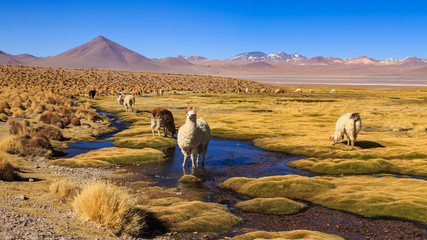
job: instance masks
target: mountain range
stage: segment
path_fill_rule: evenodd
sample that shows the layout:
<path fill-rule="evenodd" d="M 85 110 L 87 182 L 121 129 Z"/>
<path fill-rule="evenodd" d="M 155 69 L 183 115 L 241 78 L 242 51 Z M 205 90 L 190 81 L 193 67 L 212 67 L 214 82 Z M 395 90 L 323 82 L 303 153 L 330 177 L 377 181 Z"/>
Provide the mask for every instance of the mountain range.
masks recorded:
<path fill-rule="evenodd" d="M 339 76 L 348 75 L 355 76 L 405 75 L 424 76 L 427 72 L 427 58 L 408 57 L 403 59 L 392 58 L 385 60 L 374 59 L 364 56 L 348 59 L 321 56 L 308 58 L 297 53 L 286 53 L 282 51 L 271 54 L 257 51 L 242 53 L 227 59 L 212 59 L 200 56 L 185 56 L 169 57 L 161 59 L 150 59 L 102 36 L 99 36 L 86 43 L 52 57 L 38 57 L 28 54 L 13 55 L 0 51 L 0 64 L 61 67 L 68 68 L 86 68 L 120 70 L 166 72 L 223 75 L 241 76 L 250 75 L 271 75 L 304 76 L 335 75 Z"/>

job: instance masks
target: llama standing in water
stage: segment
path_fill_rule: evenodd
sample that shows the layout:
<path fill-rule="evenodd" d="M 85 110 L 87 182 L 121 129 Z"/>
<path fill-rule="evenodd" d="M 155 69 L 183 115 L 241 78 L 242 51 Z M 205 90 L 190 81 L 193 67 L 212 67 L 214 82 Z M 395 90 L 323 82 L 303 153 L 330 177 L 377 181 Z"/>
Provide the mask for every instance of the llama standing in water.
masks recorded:
<path fill-rule="evenodd" d="M 203 165 L 204 163 L 204 156 L 206 153 L 210 137 L 210 129 L 208 125 L 204 119 L 200 118 L 198 123 L 197 119 L 197 110 L 194 108 L 192 109 L 189 107 L 186 112 L 186 116 L 187 115 L 185 124 L 179 128 L 178 135 L 178 144 L 184 156 L 184 158 L 182 166 L 185 173 L 185 166 L 186 160 L 188 155 L 190 155 L 192 162 L 192 168 L 194 169 L 195 165 L 194 160 L 196 154 L 203 156 Z M 198 165 L 198 159 L 197 162 Z"/>

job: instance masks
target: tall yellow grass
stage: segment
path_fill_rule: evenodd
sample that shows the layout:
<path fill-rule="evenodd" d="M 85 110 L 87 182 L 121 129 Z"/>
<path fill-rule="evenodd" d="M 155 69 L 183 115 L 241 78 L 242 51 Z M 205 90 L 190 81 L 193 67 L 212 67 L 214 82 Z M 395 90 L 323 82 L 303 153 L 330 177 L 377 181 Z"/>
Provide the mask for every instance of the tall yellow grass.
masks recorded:
<path fill-rule="evenodd" d="M 49 188 L 51 195 L 52 195 L 58 198 L 71 198 L 78 194 L 78 193 L 80 190 L 79 186 L 75 183 L 63 181 L 59 181 L 61 182 L 55 182 L 50 185 Z"/>
<path fill-rule="evenodd" d="M 146 227 L 145 218 L 145 213 L 141 210 L 135 208 L 136 204 L 136 199 L 128 191 L 113 185 L 102 183 L 94 183 L 84 187 L 81 193 L 77 195 L 73 203 L 74 208 L 79 215 L 81 215 L 82 219 L 89 219 L 106 227 L 112 230 L 114 234 L 119 235 L 126 233 L 133 236 L 140 236 Z"/>
<path fill-rule="evenodd" d="M 11 181 L 13 181 L 17 176 L 14 170 L 15 170 L 14 168 L 5 157 L 6 156 L 0 155 L 0 180 Z"/>

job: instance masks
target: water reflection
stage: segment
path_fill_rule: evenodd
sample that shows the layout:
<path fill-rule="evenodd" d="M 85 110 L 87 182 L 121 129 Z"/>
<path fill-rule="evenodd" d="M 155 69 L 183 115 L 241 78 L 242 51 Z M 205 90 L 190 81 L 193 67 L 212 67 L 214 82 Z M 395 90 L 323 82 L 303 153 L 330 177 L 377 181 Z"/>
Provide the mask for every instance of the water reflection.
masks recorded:
<path fill-rule="evenodd" d="M 306 176 L 312 176 L 310 172 L 296 169 L 286 166 L 287 162 L 301 158 L 302 157 L 284 153 L 267 151 L 242 142 L 236 141 L 211 140 L 208 149 L 205 160 L 205 165 L 195 168 L 193 172 L 191 161 L 187 161 L 185 168 L 187 174 L 190 173 L 201 179 L 202 183 L 195 183 L 195 185 L 199 184 L 203 185 L 204 182 L 220 183 L 227 179 L 233 177 L 252 177 L 256 178 L 265 176 L 295 174 Z M 143 165 L 140 169 L 136 169 L 133 171 L 140 171 L 149 177 L 155 178 L 159 186 L 171 187 L 175 187 L 179 185 L 178 180 L 184 175 L 182 167 L 183 156 L 179 147 L 178 146 L 163 150 L 167 157 L 165 161 Z"/>
<path fill-rule="evenodd" d="M 115 127 L 115 130 L 107 133 L 102 134 L 96 137 L 96 141 L 92 142 L 82 141 L 71 144 L 69 144 L 67 150 L 68 154 L 64 157 L 72 157 L 81 154 L 86 153 L 93 150 L 110 147 L 114 147 L 113 141 L 104 141 L 112 137 L 117 133 L 122 131 L 130 127 L 131 125 L 130 123 L 126 123 L 119 120 L 114 114 L 98 111 L 99 115 L 104 115 L 110 118 L 111 127 Z"/>

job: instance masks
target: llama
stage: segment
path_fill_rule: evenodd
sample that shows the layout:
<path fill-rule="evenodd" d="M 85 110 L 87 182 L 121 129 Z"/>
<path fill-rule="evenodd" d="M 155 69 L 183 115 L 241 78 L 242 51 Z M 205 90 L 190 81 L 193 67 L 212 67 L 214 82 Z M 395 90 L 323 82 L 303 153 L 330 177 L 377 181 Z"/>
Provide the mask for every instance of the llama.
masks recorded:
<path fill-rule="evenodd" d="M 335 93 L 336 91 L 336 89 L 333 89 L 329 92 L 331 93 Z"/>
<path fill-rule="evenodd" d="M 176 132 L 173 115 L 170 111 L 166 109 L 161 107 L 157 107 L 152 110 L 151 117 L 151 126 L 153 137 L 154 135 L 154 129 L 157 128 L 158 130 L 158 135 L 161 136 L 160 133 L 160 128 L 163 126 L 165 137 L 167 137 L 167 132 L 171 132 L 170 133 L 172 137 L 174 136 Z"/>
<path fill-rule="evenodd" d="M 201 154 L 203 158 L 202 161 L 202 165 L 204 165 L 205 155 L 207 152 L 209 142 L 211 135 L 210 128 L 208 124 L 205 120 L 205 119 L 201 117 L 202 118 L 197 119 L 197 128 L 201 135 L 202 136 L 201 139 L 198 149 L 197 164 L 198 167 L 199 163 L 199 158 Z"/>
<path fill-rule="evenodd" d="M 295 94 L 296 93 L 302 94 L 302 89 L 299 88 L 295 90 Z"/>
<path fill-rule="evenodd" d="M 276 89 L 275 92 L 277 94 L 283 93 L 286 91 L 284 89 L 280 88 L 278 89 Z"/>
<path fill-rule="evenodd" d="M 129 112 L 130 109 L 132 113 L 133 112 L 135 104 L 135 97 L 132 95 L 127 95 L 124 99 L 123 105 L 125 106 L 126 110 L 126 112 Z"/>
<path fill-rule="evenodd" d="M 126 112 L 129 112 L 130 109 L 133 113 L 133 111 L 135 104 L 135 97 L 132 95 L 128 95 L 124 97 L 120 94 L 117 99 L 117 100 L 119 104 L 124 106 L 126 110 Z"/>
<path fill-rule="evenodd" d="M 362 128 L 362 124 L 360 116 L 358 113 L 345 113 L 337 120 L 334 135 L 330 137 L 330 140 L 332 140 L 334 145 L 338 143 L 344 135 L 344 133 L 347 137 L 347 145 L 348 147 L 351 143 L 351 148 L 353 149 L 357 136 Z"/>
<path fill-rule="evenodd" d="M 184 125 L 179 128 L 178 135 L 177 140 L 178 138 L 178 144 L 181 149 L 184 158 L 182 166 L 185 173 L 185 166 L 186 160 L 188 155 L 190 155 L 192 162 L 192 168 L 195 168 L 194 159 L 195 155 L 198 154 L 198 149 L 202 136 L 200 131 L 198 131 L 196 120 L 196 114 L 197 112 L 195 108 L 191 109 L 189 106 L 186 111 L 186 121 Z"/>
<path fill-rule="evenodd" d="M 94 98 L 96 94 L 96 90 L 89 90 L 89 97 L 90 99 L 94 99 Z"/>

